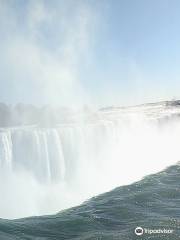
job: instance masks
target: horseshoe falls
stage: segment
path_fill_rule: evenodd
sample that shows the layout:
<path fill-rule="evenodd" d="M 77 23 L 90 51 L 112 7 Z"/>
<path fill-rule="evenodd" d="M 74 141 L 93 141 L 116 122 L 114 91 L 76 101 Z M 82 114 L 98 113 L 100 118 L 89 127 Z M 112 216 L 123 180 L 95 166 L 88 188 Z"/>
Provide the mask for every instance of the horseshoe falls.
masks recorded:
<path fill-rule="evenodd" d="M 0 197 L 0 218 L 9 219 L 13 219 L 32 216 L 38 216 L 50 214 L 54 214 L 62 210 L 78 205 L 94 196 L 111 190 L 117 187 L 131 184 L 150 174 L 154 174 L 170 166 L 177 164 L 180 159 L 180 153 L 179 149 L 180 139 L 180 124 L 179 120 L 180 108 L 178 103 L 174 102 L 162 102 L 154 104 L 147 104 L 133 107 L 121 108 L 107 108 L 92 112 L 92 111 L 85 115 L 81 114 L 76 114 L 71 122 L 57 123 L 53 126 L 44 127 L 37 124 L 12 127 L 5 127 L 0 129 Z"/>

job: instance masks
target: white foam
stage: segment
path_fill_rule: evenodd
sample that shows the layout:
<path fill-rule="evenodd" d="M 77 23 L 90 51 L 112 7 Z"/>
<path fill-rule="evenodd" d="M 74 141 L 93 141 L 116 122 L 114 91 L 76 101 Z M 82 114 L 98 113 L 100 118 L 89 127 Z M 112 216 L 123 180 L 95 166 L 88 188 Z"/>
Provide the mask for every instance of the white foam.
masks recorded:
<path fill-rule="evenodd" d="M 72 206 L 79 204 L 86 199 L 98 194 L 109 190 L 118 186 L 131 183 L 140 179 L 145 175 L 157 172 L 179 161 L 180 157 L 179 145 L 180 141 L 180 122 L 171 115 L 178 113 L 179 109 L 170 111 L 163 106 L 160 108 L 149 108 L 140 110 L 126 111 L 117 110 L 110 113 L 108 112 L 98 113 L 97 117 L 91 121 L 81 121 L 68 125 L 60 125 L 56 128 L 50 129 L 42 129 L 35 127 L 31 128 L 25 127 L 24 128 L 6 129 L 0 132 L 0 218 L 16 218 L 35 215 L 41 215 L 53 213 Z M 162 122 L 157 120 L 170 114 L 171 120 Z"/>

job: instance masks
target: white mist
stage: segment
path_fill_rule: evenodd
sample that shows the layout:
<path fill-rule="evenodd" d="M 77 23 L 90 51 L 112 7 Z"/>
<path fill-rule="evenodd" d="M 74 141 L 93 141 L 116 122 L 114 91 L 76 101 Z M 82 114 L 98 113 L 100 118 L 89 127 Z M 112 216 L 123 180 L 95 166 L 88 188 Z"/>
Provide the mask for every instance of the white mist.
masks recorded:
<path fill-rule="evenodd" d="M 82 121 L 78 120 L 74 123 L 61 125 L 55 128 L 49 129 L 35 128 L 3 129 L 0 133 L 0 199 L 0 217 L 13 219 L 23 217 L 56 213 L 61 210 L 76 205 L 93 196 L 110 190 L 116 187 L 134 182 L 149 174 L 157 172 L 173 164 L 176 164 L 180 159 L 179 142 L 180 144 L 180 124 L 178 118 L 172 117 L 179 112 L 178 108 L 172 109 L 161 106 L 150 107 L 143 107 L 122 110 L 98 112 L 91 120 Z M 172 118 L 166 120 L 167 115 Z"/>

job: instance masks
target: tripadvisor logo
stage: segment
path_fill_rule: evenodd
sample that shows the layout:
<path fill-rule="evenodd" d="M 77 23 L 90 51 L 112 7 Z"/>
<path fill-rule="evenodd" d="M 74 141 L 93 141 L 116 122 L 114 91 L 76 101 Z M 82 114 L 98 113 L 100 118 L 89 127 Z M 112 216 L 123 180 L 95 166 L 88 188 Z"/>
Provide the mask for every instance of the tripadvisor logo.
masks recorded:
<path fill-rule="evenodd" d="M 144 229 L 141 227 L 136 227 L 135 230 L 135 234 L 138 236 L 140 236 L 144 234 L 172 234 L 174 230 L 170 229 L 152 229 L 144 228 Z"/>
<path fill-rule="evenodd" d="M 135 234 L 139 236 L 143 234 L 143 228 L 141 227 L 136 227 L 135 232 Z"/>

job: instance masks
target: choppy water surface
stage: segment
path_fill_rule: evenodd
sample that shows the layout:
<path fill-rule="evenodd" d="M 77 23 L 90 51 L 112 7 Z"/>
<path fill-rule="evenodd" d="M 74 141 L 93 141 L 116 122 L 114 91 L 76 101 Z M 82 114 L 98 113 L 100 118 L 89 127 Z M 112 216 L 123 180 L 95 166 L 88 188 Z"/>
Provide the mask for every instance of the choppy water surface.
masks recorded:
<path fill-rule="evenodd" d="M 53 127 L 27 126 L 4 128 L 0 129 L 0 240 L 32 239 L 39 240 L 46 239 L 53 240 L 74 239 L 78 240 L 91 239 L 117 239 L 122 240 L 145 239 L 169 239 L 173 240 L 180 239 L 179 219 L 180 215 L 180 192 L 179 188 L 180 176 L 180 168 L 178 164 L 180 160 L 180 107 L 179 102 L 164 102 L 155 104 L 150 104 L 129 108 L 105 109 L 83 116 L 76 116 L 71 123 L 59 124 Z M 140 227 L 144 230 L 144 234 L 138 236 L 134 234 L 135 227 Z M 157 231 L 169 230 L 174 231 L 170 234 L 154 234 L 153 230 Z M 147 229 L 151 234 L 146 233 Z"/>
<path fill-rule="evenodd" d="M 139 182 L 129 185 L 117 188 L 109 192 L 93 198 L 90 200 L 79 206 L 59 213 L 51 216 L 35 217 L 17 220 L 0 220 L 0 239 L 6 240 L 23 239 L 47 239 L 51 240 L 76 239 L 80 240 L 91 239 L 105 239 L 109 240 L 114 239 L 123 240 L 146 239 L 169 239 L 173 240 L 180 239 L 180 192 L 179 188 L 180 176 L 180 166 L 175 165 L 157 174 L 148 176 Z M 141 236 L 135 236 L 134 229 L 138 226 L 151 229 L 170 229 L 174 230 L 173 234 L 145 234 Z"/>

